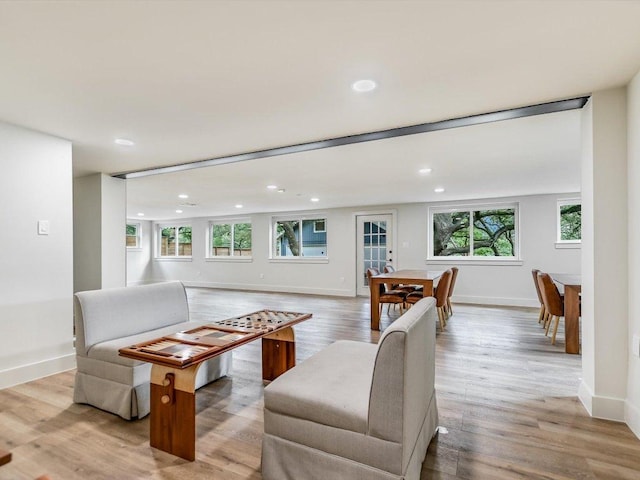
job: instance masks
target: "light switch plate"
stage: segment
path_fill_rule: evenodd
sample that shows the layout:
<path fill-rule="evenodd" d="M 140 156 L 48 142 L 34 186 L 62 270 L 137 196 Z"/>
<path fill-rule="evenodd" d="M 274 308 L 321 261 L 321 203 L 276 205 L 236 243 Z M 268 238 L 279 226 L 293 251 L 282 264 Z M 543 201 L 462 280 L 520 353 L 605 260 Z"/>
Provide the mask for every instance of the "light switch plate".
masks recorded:
<path fill-rule="evenodd" d="M 632 352 L 634 357 L 640 357 L 640 335 L 634 333 L 633 337 Z"/>
<path fill-rule="evenodd" d="M 38 234 L 41 235 L 49 235 L 49 221 L 47 220 L 41 220 L 39 221 L 38 222 Z"/>

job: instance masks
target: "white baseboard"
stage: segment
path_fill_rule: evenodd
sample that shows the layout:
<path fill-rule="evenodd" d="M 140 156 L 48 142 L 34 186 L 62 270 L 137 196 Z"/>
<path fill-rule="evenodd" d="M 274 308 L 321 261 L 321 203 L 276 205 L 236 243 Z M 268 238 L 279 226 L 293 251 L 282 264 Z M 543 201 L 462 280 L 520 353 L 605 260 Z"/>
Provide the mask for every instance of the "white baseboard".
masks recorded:
<path fill-rule="evenodd" d="M 590 388 L 583 380 L 580 385 L 578 393 L 579 398 L 591 416 L 597 418 L 620 422 L 625 422 L 626 401 L 622 398 L 609 397 L 594 395 Z"/>
<path fill-rule="evenodd" d="M 76 367 L 75 353 L 67 355 L 9 369 L 0 371 L 0 389 L 6 388 L 72 369 Z"/>
<path fill-rule="evenodd" d="M 314 295 L 335 296 L 347 296 L 351 297 L 355 296 L 355 291 L 347 289 L 331 289 L 307 287 L 299 287 L 287 285 L 273 285 L 251 284 L 236 284 L 209 282 L 187 281 L 182 282 L 187 287 L 198 287 L 222 289 L 268 292 L 289 293 L 310 294 Z"/>
<path fill-rule="evenodd" d="M 625 403 L 625 420 L 627 424 L 634 434 L 640 439 L 640 409 L 627 401 Z"/>
<path fill-rule="evenodd" d="M 539 308 L 540 306 L 539 301 L 526 298 L 493 297 L 477 296 L 454 295 L 451 299 L 452 303 L 476 304 L 481 305 L 495 305 L 502 306 L 525 307 L 532 307 Z"/>

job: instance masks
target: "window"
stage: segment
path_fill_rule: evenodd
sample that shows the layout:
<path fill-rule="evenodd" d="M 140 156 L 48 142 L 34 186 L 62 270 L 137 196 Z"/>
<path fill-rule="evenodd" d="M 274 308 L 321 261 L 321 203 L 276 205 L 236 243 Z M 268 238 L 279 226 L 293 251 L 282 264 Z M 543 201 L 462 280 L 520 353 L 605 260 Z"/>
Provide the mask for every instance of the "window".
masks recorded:
<path fill-rule="evenodd" d="M 191 257 L 192 253 L 192 230 L 191 226 L 158 225 L 158 257 Z"/>
<path fill-rule="evenodd" d="M 273 251 L 275 257 L 306 257 L 327 258 L 327 240 L 326 219 L 322 218 L 317 218 L 307 219 L 301 218 L 299 219 L 276 219 L 273 224 Z"/>
<path fill-rule="evenodd" d="M 326 227 L 325 220 L 316 220 L 314 223 L 314 233 L 322 233 L 326 232 Z"/>
<path fill-rule="evenodd" d="M 430 210 L 430 258 L 457 257 L 478 258 L 497 257 L 513 259 L 519 257 L 518 226 L 518 213 L 517 204 L 504 205 L 474 206 L 462 208 L 439 208 Z"/>
<path fill-rule="evenodd" d="M 252 224 L 249 222 L 229 222 L 223 223 L 211 222 L 209 232 L 209 244 L 208 257 L 251 257 L 252 253 Z"/>
<path fill-rule="evenodd" d="M 126 223 L 126 247 L 131 249 L 136 248 L 141 248 L 140 239 L 140 223 Z"/>
<path fill-rule="evenodd" d="M 558 201 L 557 220 L 557 243 L 581 243 L 581 204 L 580 200 L 572 199 L 570 200 L 562 200 Z"/>

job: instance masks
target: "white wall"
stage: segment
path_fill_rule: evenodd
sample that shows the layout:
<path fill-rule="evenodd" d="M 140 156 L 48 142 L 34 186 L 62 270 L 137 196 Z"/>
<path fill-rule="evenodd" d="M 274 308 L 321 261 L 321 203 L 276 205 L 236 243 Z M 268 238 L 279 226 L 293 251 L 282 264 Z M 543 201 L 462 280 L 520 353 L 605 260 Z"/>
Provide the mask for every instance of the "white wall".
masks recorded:
<path fill-rule="evenodd" d="M 72 295 L 73 290 L 72 175 L 72 147 L 68 141 L 6 124 L 0 122 L 0 161 L 2 168 L 0 179 L 0 215 L 9 240 L 0 251 L 0 263 L 3 273 L 0 277 L 0 389 L 74 367 Z M 38 235 L 37 224 L 38 220 L 49 220 L 49 235 Z"/>
<path fill-rule="evenodd" d="M 637 214 L 640 209 L 640 73 L 638 73 L 629 85 L 627 94 L 628 134 L 627 142 L 628 166 L 628 231 L 629 237 L 628 259 L 629 279 L 628 288 L 629 304 L 628 337 L 626 342 L 628 349 L 627 397 L 625 407 L 625 420 L 637 436 L 640 437 L 640 358 L 637 351 L 634 355 L 634 335 L 640 336 L 640 298 L 638 294 L 640 286 L 640 256 L 638 246 L 640 242 L 640 219 Z M 636 349 L 639 339 L 635 339 Z"/>
<path fill-rule="evenodd" d="M 151 238 L 152 222 L 147 220 L 133 219 L 128 219 L 126 223 L 136 223 L 140 225 L 140 248 L 127 248 L 126 257 L 126 285 L 138 285 L 147 283 L 151 276 L 151 247 L 152 243 Z"/>
<path fill-rule="evenodd" d="M 583 306 L 582 325 L 583 351 L 583 377 L 579 394 L 586 407 L 593 416 L 620 421 L 624 420 L 627 376 L 628 301 L 627 244 L 627 152 L 626 87 L 594 92 L 585 113 L 591 117 L 590 145 L 585 145 L 585 155 L 583 159 L 583 170 L 594 172 L 582 180 L 584 221 L 583 234 L 583 287 L 582 296 L 586 302 Z M 583 139 L 589 143 L 588 130 Z"/>
<path fill-rule="evenodd" d="M 443 269 L 454 263 L 426 263 L 428 208 L 427 204 L 405 204 L 364 208 L 345 208 L 318 212 L 327 217 L 329 262 L 323 263 L 295 263 L 269 260 L 269 234 L 270 214 L 252 215 L 253 231 L 253 261 L 249 263 L 205 259 L 205 242 L 208 218 L 183 219 L 183 223 L 192 225 L 193 259 L 189 261 L 157 260 L 150 258 L 149 277 L 140 278 L 141 265 L 137 264 L 128 267 L 131 277 L 128 284 L 178 279 L 195 286 L 353 296 L 356 291 L 355 213 L 389 211 L 395 212 L 397 236 L 394 254 L 397 268 L 416 268 Z M 495 200 L 502 202 L 520 202 L 522 262 L 516 265 L 471 265 L 458 263 L 460 270 L 454 300 L 475 303 L 529 306 L 539 306 L 532 281 L 531 268 L 537 268 L 554 272 L 580 273 L 580 249 L 555 249 L 557 199 L 562 198 L 575 198 L 578 194 L 530 196 Z"/>
<path fill-rule="evenodd" d="M 74 187 L 74 291 L 79 291 L 126 286 L 126 238 L 125 234 L 126 214 L 126 184 L 124 180 L 101 174 L 95 174 L 87 176 L 75 178 L 73 182 Z"/>

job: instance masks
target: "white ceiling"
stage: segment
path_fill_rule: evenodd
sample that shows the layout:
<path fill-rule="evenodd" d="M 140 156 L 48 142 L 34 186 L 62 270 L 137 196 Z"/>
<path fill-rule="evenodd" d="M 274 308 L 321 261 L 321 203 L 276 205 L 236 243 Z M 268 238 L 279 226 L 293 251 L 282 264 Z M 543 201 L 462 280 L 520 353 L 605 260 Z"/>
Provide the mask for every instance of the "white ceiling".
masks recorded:
<path fill-rule="evenodd" d="M 0 120 L 73 140 L 74 174 L 124 172 L 458 117 L 574 97 L 627 83 L 640 68 L 640 1 L 282 1 L 256 1 L 0 2 Z M 235 203 L 245 204 L 243 211 L 273 211 L 579 190 L 579 111 L 541 116 L 208 168 L 128 181 L 129 213 L 145 210 L 146 218 L 176 217 L 177 193 L 188 193 L 198 206 L 183 209 L 188 216 L 235 214 Z M 375 78 L 380 88 L 368 94 L 355 94 L 348 85 L 360 78 Z M 264 188 L 271 181 L 286 189 L 285 194 L 273 194 Z M 133 148 L 114 145 L 116 136 L 135 140 Z M 425 165 L 434 169 L 429 177 L 419 177 L 414 170 Z M 446 193 L 434 197 L 435 184 L 445 187 Z M 321 198 L 317 205 L 307 201 L 312 194 Z"/>

